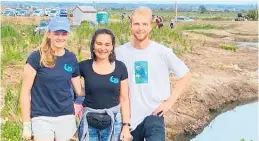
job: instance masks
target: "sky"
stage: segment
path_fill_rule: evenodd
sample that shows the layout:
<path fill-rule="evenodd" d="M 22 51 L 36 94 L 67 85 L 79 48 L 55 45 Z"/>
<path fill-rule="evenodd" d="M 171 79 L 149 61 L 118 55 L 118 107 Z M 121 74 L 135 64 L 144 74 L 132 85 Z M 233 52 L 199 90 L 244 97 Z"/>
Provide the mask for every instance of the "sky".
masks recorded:
<path fill-rule="evenodd" d="M 219 4 L 254 4 L 258 2 L 257 0 L 177 0 L 179 4 L 183 3 L 200 4 L 210 4 L 214 3 Z M 123 3 L 127 2 L 134 3 L 148 3 L 146 2 L 153 3 L 173 3 L 176 1 L 174 0 L 60 0 L 60 2 L 94 2 L 112 2 Z M 38 2 L 42 2 L 42 0 L 2 0 L 5 1 L 29 1 Z M 57 2 L 57 0 L 44 0 L 44 2 Z"/>

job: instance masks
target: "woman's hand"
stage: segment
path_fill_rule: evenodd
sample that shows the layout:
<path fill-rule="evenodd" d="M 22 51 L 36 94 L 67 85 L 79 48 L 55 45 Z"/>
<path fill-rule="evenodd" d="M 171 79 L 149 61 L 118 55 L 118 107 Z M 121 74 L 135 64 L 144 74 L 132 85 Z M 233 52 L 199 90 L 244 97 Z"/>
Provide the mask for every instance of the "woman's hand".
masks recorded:
<path fill-rule="evenodd" d="M 131 136 L 129 126 L 123 126 L 123 128 L 120 135 L 120 141 L 132 141 L 133 139 L 132 134 Z"/>
<path fill-rule="evenodd" d="M 25 140 L 31 140 L 32 135 L 31 126 L 31 122 L 24 122 L 23 125 L 23 129 L 22 138 Z"/>

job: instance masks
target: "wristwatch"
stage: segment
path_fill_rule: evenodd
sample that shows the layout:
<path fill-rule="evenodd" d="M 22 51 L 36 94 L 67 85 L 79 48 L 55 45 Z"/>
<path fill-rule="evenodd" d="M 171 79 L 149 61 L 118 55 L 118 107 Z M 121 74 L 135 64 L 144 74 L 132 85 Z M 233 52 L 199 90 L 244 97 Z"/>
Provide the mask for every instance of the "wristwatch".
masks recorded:
<path fill-rule="evenodd" d="M 123 126 L 129 126 L 130 128 L 130 123 L 122 123 Z"/>

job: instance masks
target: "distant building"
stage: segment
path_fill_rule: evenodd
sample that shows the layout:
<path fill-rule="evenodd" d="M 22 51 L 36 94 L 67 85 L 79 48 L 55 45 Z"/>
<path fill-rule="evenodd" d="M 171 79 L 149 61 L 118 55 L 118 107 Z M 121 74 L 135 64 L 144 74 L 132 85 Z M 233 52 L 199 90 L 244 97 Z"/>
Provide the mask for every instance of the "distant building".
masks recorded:
<path fill-rule="evenodd" d="M 72 25 L 80 25 L 82 21 L 87 21 L 91 22 L 96 23 L 96 17 L 97 11 L 94 7 L 90 6 L 76 6 L 72 11 L 73 16 L 72 21 Z"/>

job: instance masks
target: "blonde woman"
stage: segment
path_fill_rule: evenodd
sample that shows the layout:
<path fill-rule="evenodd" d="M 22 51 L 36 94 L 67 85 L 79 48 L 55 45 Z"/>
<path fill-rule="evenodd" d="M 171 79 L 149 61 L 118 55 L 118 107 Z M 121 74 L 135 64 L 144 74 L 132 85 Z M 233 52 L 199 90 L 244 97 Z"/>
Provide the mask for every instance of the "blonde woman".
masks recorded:
<path fill-rule="evenodd" d="M 49 27 L 49 31 L 44 36 L 40 49 L 31 53 L 26 62 L 24 69 L 23 81 L 20 100 L 21 106 L 23 125 L 23 139 L 30 139 L 32 134 L 33 134 L 35 141 L 66 141 L 73 137 L 73 136 L 76 131 L 76 123 L 74 114 L 74 110 L 70 88 L 71 88 L 71 82 L 77 95 L 81 96 L 85 94 L 81 90 L 81 86 L 77 59 L 73 53 L 64 48 L 69 37 L 70 27 L 68 19 L 65 17 L 55 17 L 50 20 Z"/>

